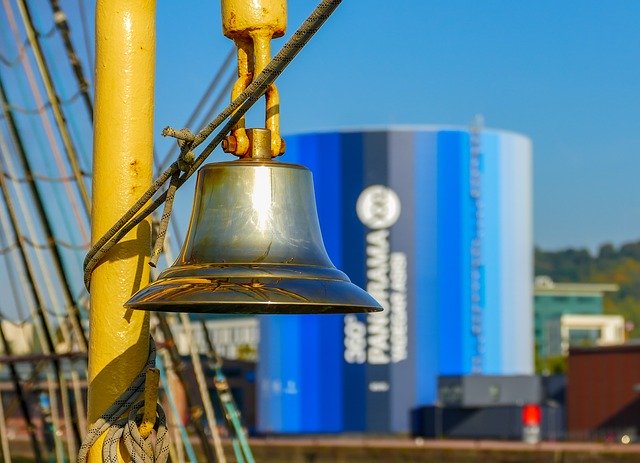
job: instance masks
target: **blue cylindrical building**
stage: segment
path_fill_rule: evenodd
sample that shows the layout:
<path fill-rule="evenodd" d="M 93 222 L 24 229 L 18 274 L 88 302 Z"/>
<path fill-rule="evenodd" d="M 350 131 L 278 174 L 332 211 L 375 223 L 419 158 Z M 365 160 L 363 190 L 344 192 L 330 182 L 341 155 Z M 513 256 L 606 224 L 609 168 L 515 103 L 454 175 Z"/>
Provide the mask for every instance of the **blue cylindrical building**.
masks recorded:
<path fill-rule="evenodd" d="M 386 308 L 382 314 L 296 316 L 292 315 L 261 317 L 258 375 L 258 431 L 266 432 L 299 433 L 334 432 L 406 432 L 409 428 L 409 410 L 415 406 L 435 403 L 437 376 L 445 374 L 529 374 L 533 373 L 531 143 L 527 137 L 509 132 L 429 126 L 303 134 L 287 137 L 286 161 L 304 164 L 313 171 L 318 212 L 325 245 L 333 263 L 357 284 L 366 289 Z"/>

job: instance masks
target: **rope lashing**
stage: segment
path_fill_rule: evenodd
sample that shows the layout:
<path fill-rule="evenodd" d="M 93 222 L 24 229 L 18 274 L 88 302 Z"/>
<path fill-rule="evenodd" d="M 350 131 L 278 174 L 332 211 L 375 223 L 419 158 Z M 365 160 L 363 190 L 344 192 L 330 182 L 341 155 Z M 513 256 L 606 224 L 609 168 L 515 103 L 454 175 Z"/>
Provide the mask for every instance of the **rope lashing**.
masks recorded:
<path fill-rule="evenodd" d="M 134 463 L 143 463 L 150 462 L 165 463 L 169 455 L 168 433 L 166 423 L 166 417 L 162 408 L 157 402 L 157 397 L 148 397 L 155 394 L 145 394 L 145 385 L 148 375 L 148 370 L 154 369 L 156 354 L 155 343 L 151 337 L 149 354 L 146 364 L 129 386 L 114 402 L 96 422 L 91 425 L 78 453 L 77 463 L 86 463 L 89 451 L 103 433 L 108 433 L 103 443 L 102 455 L 104 461 L 117 463 L 117 450 L 121 438 Z M 142 417 L 145 404 L 147 408 L 155 404 L 157 416 L 155 426 L 156 430 L 155 440 L 149 433 L 145 438 L 141 434 L 138 422 L 143 421 Z M 155 390 L 157 396 L 157 386 Z M 144 396 L 144 400 L 139 400 Z"/>
<path fill-rule="evenodd" d="M 180 158 L 184 158 L 185 154 L 193 150 L 207 139 L 211 133 L 226 121 L 223 127 L 189 167 L 187 171 L 172 181 L 176 191 L 192 176 L 248 110 L 263 94 L 336 9 L 342 0 L 323 0 L 271 61 L 243 92 L 236 98 L 210 123 L 196 135 L 168 127 L 163 130 L 163 135 L 176 137 L 184 142 L 181 148 Z M 91 274 L 104 255 L 130 231 L 166 201 L 169 194 L 169 188 L 148 204 L 153 197 L 176 172 L 180 170 L 179 160 L 176 160 L 155 180 L 151 186 L 140 198 L 93 246 L 84 259 L 84 284 L 89 291 Z"/>

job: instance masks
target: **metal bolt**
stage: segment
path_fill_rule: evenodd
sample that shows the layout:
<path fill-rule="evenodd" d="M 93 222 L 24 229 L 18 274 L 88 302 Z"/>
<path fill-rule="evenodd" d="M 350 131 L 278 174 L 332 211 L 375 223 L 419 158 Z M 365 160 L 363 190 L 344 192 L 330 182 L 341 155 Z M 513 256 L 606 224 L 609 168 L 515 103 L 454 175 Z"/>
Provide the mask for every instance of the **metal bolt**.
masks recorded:
<path fill-rule="evenodd" d="M 237 141 L 235 136 L 231 135 L 225 138 L 222 142 L 222 147 L 223 151 L 227 153 L 231 153 L 235 154 L 235 153 L 237 149 Z"/>

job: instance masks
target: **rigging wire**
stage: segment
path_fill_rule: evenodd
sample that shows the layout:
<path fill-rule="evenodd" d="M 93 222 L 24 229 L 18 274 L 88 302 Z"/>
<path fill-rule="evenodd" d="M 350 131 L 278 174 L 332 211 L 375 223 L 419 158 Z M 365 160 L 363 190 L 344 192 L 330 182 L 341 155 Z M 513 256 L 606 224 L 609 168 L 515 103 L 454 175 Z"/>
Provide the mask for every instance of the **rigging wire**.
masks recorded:
<path fill-rule="evenodd" d="M 65 152 L 73 174 L 78 179 L 76 186 L 80 193 L 85 214 L 88 218 L 90 211 L 90 201 L 88 192 L 83 178 L 79 173 L 79 167 L 77 154 L 63 116 L 61 109 L 57 103 L 58 98 L 53 87 L 53 84 L 49 70 L 45 62 L 39 40 L 33 31 L 33 23 L 29 8 L 24 0 L 18 0 L 18 7 L 21 18 L 29 39 L 32 43 L 31 47 L 44 88 L 48 98 L 52 103 L 52 110 L 58 131 L 63 143 Z M 3 0 L 3 4 L 8 17 L 12 31 L 17 40 L 19 36 L 18 28 L 14 12 L 9 0 Z M 87 236 L 84 240 L 88 240 Z"/>
<path fill-rule="evenodd" d="M 52 361 L 59 389 L 61 391 L 62 409 L 65 426 L 67 445 L 69 449 L 69 455 L 76 455 L 76 443 L 82 439 L 82 435 L 76 423 L 71 419 L 71 409 L 68 395 L 62 392 L 67 390 L 67 381 L 63 376 L 59 361 L 53 359 Z M 55 314 L 58 321 L 58 327 L 62 336 L 66 351 L 72 351 L 73 345 L 71 334 L 66 324 L 67 319 L 57 310 L 58 304 L 57 294 L 50 281 L 47 272 L 43 272 L 44 281 L 50 299 L 56 309 Z M 47 325 L 48 313 L 44 311 L 41 297 L 37 292 L 37 285 L 35 285 L 33 270 L 28 268 L 28 262 L 24 249 L 20 246 L 22 256 L 29 273 L 29 279 L 33 282 L 32 287 L 36 301 L 40 308 L 38 312 L 42 319 L 46 330 L 46 341 L 50 352 L 57 352 L 56 346 L 53 342 L 53 338 L 50 321 Z M 77 341 L 81 349 L 86 350 L 86 340 L 79 321 L 76 317 L 77 313 L 71 309 L 76 306 L 71 300 L 67 300 L 67 309 L 72 328 L 76 328 Z M 70 374 L 76 401 L 82 398 L 77 396 L 80 390 L 79 384 L 80 380 L 78 373 L 75 368 L 71 368 Z M 13 164 L 3 140 L 0 136 L 0 149 L 10 172 L 13 170 Z M 3 177 L 0 177 L 0 184 L 9 213 L 13 214 L 8 190 Z M 25 213 L 24 218 L 28 231 L 34 236 L 33 226 L 30 214 Z M 27 212 L 22 194 L 20 189 L 15 189 L 22 212 Z M 41 268 L 45 268 L 42 253 L 36 247 L 35 254 Z M 15 235 L 19 234 L 19 226 L 15 217 L 12 220 Z M 77 409 L 79 415 L 84 414 L 84 410 L 80 402 Z M 80 416 L 78 422 L 83 423 L 84 417 Z M 69 286 L 64 286 L 68 293 L 70 292 Z M 52 399 L 52 413 L 53 411 L 54 403 Z M 53 247 L 54 255 L 57 250 Z M 58 268 L 59 273 L 63 270 Z M 78 323 L 77 328 L 74 322 Z M 69 295 L 65 293 L 68 299 Z M 43 215 L 43 219 L 47 218 Z"/>
<path fill-rule="evenodd" d="M 9 106 L 13 111 L 29 115 L 37 115 L 48 109 L 52 107 L 52 102 L 48 99 L 43 105 L 35 108 L 28 108 L 20 106 L 14 105 Z M 73 103 L 83 94 L 79 91 L 67 98 L 59 99 L 58 104 L 63 106 L 68 105 Z"/>
<path fill-rule="evenodd" d="M 22 212 L 27 231 L 27 234 L 21 234 L 16 229 L 16 233 L 24 239 L 25 238 L 32 243 L 35 243 L 34 237 L 38 236 L 35 226 L 35 222 L 30 212 L 31 208 L 28 206 L 28 202 L 24 194 L 20 188 L 16 188 L 15 191 L 19 207 Z M 4 139 L 0 134 L 0 151 L 4 164 L 1 171 L 7 170 L 10 174 L 15 175 L 15 167 Z M 58 294 L 48 271 L 42 271 L 41 274 L 43 279 L 47 294 L 54 307 L 61 306 L 55 302 L 58 300 Z M 40 269 L 47 269 L 49 266 L 40 248 L 33 246 L 34 253 Z M 61 323 L 62 332 L 66 343 L 70 341 L 69 333 Z M 7 195 L 5 195 L 5 202 L 11 201 L 8 196 L 8 191 L 3 176 L 0 180 L 7 191 Z M 59 324 L 64 319 L 64 314 L 58 313 L 56 317 Z M 66 301 L 65 307 L 72 303 L 70 301 Z"/>
<path fill-rule="evenodd" d="M 23 264 L 15 254 L 10 254 L 14 263 L 10 263 L 8 259 L 3 259 L 11 281 L 15 281 L 14 277 L 16 273 L 20 275 L 19 284 L 23 289 L 18 290 L 18 283 L 15 283 L 14 292 L 14 299 L 17 303 L 16 307 L 20 320 L 37 320 L 35 303 L 31 297 L 27 280 L 28 276 Z M 10 229 L 9 220 L 7 217 L 8 213 L 4 208 L 0 208 L 0 225 L 1 231 L 0 236 L 0 240 L 4 240 L 5 237 L 12 236 Z M 39 340 L 44 339 L 43 327 L 37 321 L 35 324 Z M 22 303 L 26 300 L 30 315 L 27 318 L 23 312 Z"/>
<path fill-rule="evenodd" d="M 32 317 L 39 322 L 35 323 L 36 331 L 41 347 L 45 353 L 50 353 L 53 346 L 50 333 L 47 329 L 46 318 L 42 312 L 36 310 L 39 296 L 36 291 L 35 282 L 32 278 L 30 267 L 23 250 L 21 250 L 22 259 L 20 263 L 26 278 L 22 280 L 26 287 L 25 294 L 30 294 L 32 297 L 30 306 Z M 9 218 L 6 218 L 4 213 L 0 215 L 0 221 L 4 230 L 5 236 L 10 236 L 7 233 L 7 221 L 11 222 L 11 228 L 16 232 L 16 225 L 11 206 L 10 201 L 5 201 L 6 211 Z M 47 385 L 50 391 L 52 390 L 54 378 L 51 370 L 47 369 Z M 22 405 L 23 400 L 20 400 L 22 388 L 18 379 L 14 384 L 18 395 L 18 399 Z M 57 413 L 57 396 L 51 396 L 51 409 Z M 37 459 L 39 454 L 39 445 L 37 442 L 32 445 Z M 59 444 L 57 444 L 56 449 L 57 457 L 63 458 Z M 59 367 L 59 364 L 54 362 L 54 368 Z M 3 187 L 3 194 L 5 192 Z"/>
<path fill-rule="evenodd" d="M 16 56 L 12 58 L 7 58 L 4 54 L 0 52 L 0 62 L 4 65 L 9 68 L 15 67 L 20 61 L 22 54 L 31 46 L 28 38 L 25 38 L 23 42 L 18 46 L 18 50 Z M 47 39 L 52 37 L 56 31 L 56 25 L 54 24 L 47 32 L 43 33 L 36 30 L 36 35 L 41 38 Z"/>
<path fill-rule="evenodd" d="M 18 50 L 16 56 L 12 58 L 8 58 L 0 51 L 0 62 L 4 65 L 9 68 L 13 68 L 20 63 L 22 54 L 25 53 L 26 49 L 30 47 L 29 41 L 25 38 L 23 42 L 19 45 Z"/>
<path fill-rule="evenodd" d="M 207 386 L 202 365 L 189 318 L 189 315 L 185 313 L 180 313 L 179 321 L 180 320 L 186 337 L 193 370 L 195 375 L 196 382 L 201 398 L 210 433 L 213 439 L 216 461 L 220 463 L 226 463 L 226 459 L 217 425 L 217 421 L 215 417 L 215 412 Z M 170 260 L 173 258 L 171 250 L 168 246 L 165 252 L 165 257 Z M 166 324 L 165 329 L 172 333 L 168 324 Z M 163 323 L 163 320 L 158 319 L 159 323 Z"/>
<path fill-rule="evenodd" d="M 91 98 L 88 92 L 89 85 L 82 68 L 82 64 L 76 53 L 71 40 L 70 28 L 65 14 L 60 7 L 58 0 L 50 0 L 50 4 L 53 11 L 54 22 L 62 37 L 67 54 L 70 63 L 82 94 L 85 106 L 90 115 L 91 121 L 93 118 L 93 112 Z"/>
<path fill-rule="evenodd" d="M 87 146 L 88 136 L 81 136 L 81 133 L 89 134 L 92 127 L 93 118 L 92 107 L 89 95 L 87 91 L 87 84 L 81 68 L 76 72 L 76 64 L 70 59 L 69 54 L 73 53 L 73 47 L 69 40 L 68 46 L 71 47 L 71 52 L 67 46 L 67 42 L 64 38 L 66 34 L 62 33 L 63 42 L 67 51 L 66 55 L 70 66 L 73 70 L 72 74 L 77 82 L 78 87 L 74 94 L 79 94 L 82 98 L 85 108 L 89 114 L 89 119 L 85 119 L 86 124 L 84 131 L 80 131 L 78 127 L 78 123 L 75 112 L 60 104 L 60 110 L 63 115 L 67 115 L 64 121 L 70 132 L 71 137 L 76 143 L 76 155 L 78 158 L 80 172 L 82 172 L 82 161 L 86 164 L 90 165 L 91 161 L 90 157 L 91 149 Z M 55 95 L 67 93 L 67 79 L 61 77 L 61 73 L 58 66 L 59 61 L 52 52 L 48 42 L 42 42 L 40 47 L 43 61 L 46 65 L 51 77 L 52 89 Z M 58 8 L 57 13 L 54 9 L 54 20 L 56 24 L 60 24 L 60 17 L 64 18 L 64 13 Z M 26 10 L 31 17 L 31 24 L 38 18 L 29 12 L 26 0 L 20 0 L 20 3 L 24 3 Z M 57 4 L 57 0 L 50 0 L 50 2 Z M 34 14 L 39 9 L 33 9 Z M 78 175 L 74 171 L 74 176 Z M 50 59 L 46 59 L 48 55 Z"/>
<path fill-rule="evenodd" d="M 28 234 L 32 236 L 37 236 L 35 225 L 29 213 L 30 209 L 27 204 L 26 198 L 20 189 L 15 189 L 19 209 L 23 212 L 23 216 Z M 0 177 L 0 186 L 3 190 L 4 200 L 10 214 L 14 214 L 14 234 L 18 236 L 22 235 L 19 230 L 19 224 L 16 213 L 9 195 L 9 191 L 3 177 Z M 15 168 L 9 154 L 8 148 L 3 137 L 0 135 L 0 154 L 5 163 L 1 167 L 3 171 L 7 168 L 10 172 Z M 53 283 L 49 277 L 48 272 L 42 272 L 45 287 L 50 300 L 56 301 L 56 292 Z M 42 253 L 38 248 L 34 248 L 37 262 L 40 269 L 46 269 L 48 266 Z M 46 325 L 49 333 L 53 332 L 52 326 L 48 317 L 46 317 Z M 31 272 L 35 287 L 35 273 L 32 267 Z M 58 313 L 58 322 L 63 318 Z M 41 307 L 45 304 L 39 303 Z M 24 251 L 23 246 L 19 247 Z"/>
<path fill-rule="evenodd" d="M 91 47 L 91 42 L 87 16 L 85 8 L 85 0 L 78 0 L 79 10 L 81 20 L 83 41 L 85 49 L 87 61 L 91 70 L 95 70 L 94 57 Z M 90 71 L 89 76 L 92 75 Z"/>
<path fill-rule="evenodd" d="M 40 117 L 50 148 L 54 155 L 55 162 L 59 171 L 62 176 L 66 176 L 66 167 L 51 123 L 46 113 L 41 112 Z M 84 241 L 88 241 L 89 239 L 85 218 L 81 212 L 77 200 L 76 195 L 70 184 L 65 184 L 65 188 L 71 207 Z M 21 62 L 27 78 L 28 83 L 37 106 L 44 106 L 43 99 L 32 68 L 30 63 L 25 54 L 21 55 Z M 3 5 L 5 12 L 10 19 L 12 30 L 17 41 L 17 24 L 11 7 L 7 0 L 3 0 Z"/>
<path fill-rule="evenodd" d="M 16 395 L 19 402 L 20 408 L 27 425 L 27 429 L 36 462 L 40 463 L 44 461 L 41 454 L 40 445 L 37 438 L 36 429 L 32 422 L 31 415 L 24 391 L 22 387 L 19 375 L 16 368 L 15 364 L 11 363 L 8 366 Z M 0 339 L 4 352 L 11 356 L 11 348 L 5 336 L 3 327 L 0 322 Z"/>
<path fill-rule="evenodd" d="M 0 255 L 4 255 L 16 249 L 18 245 L 17 241 L 13 243 L 8 245 L 1 248 L 0 249 Z"/>
<path fill-rule="evenodd" d="M 65 177 L 52 177 L 39 174 L 31 174 L 31 176 L 19 177 L 14 177 L 5 172 L 3 175 L 9 180 L 13 182 L 20 183 L 29 183 L 35 180 L 44 182 L 53 183 L 57 183 L 72 182 L 76 180 L 74 178 L 69 176 Z M 83 175 L 88 178 L 92 178 L 92 174 L 83 171 Z M 4 118 L 5 118 L 5 114 L 0 114 Z"/>
<path fill-rule="evenodd" d="M 68 235 L 73 236 L 85 224 L 81 223 L 72 227 L 68 216 L 70 213 L 69 202 L 73 204 L 74 200 L 73 193 L 69 191 L 69 187 L 65 186 L 65 191 L 68 197 L 68 201 L 63 201 L 60 196 L 60 192 L 58 188 L 53 188 L 52 191 L 55 202 L 59 209 L 59 214 L 63 220 L 61 221 Z M 31 133 L 35 135 L 31 137 L 37 145 L 38 151 L 43 154 L 44 162 L 46 167 L 49 172 L 53 169 L 50 164 L 50 156 L 45 156 L 44 153 L 50 152 L 49 147 L 45 147 L 43 141 L 39 135 L 41 126 L 36 126 L 35 121 L 31 118 L 27 118 Z M 17 134 L 17 124 L 14 122 L 11 111 L 7 106 L 10 102 L 7 100 L 8 96 L 5 91 L 3 104 L 4 110 L 1 115 L 6 119 L 13 136 L 14 145 L 20 141 L 20 137 Z M 17 79 L 17 87 L 22 99 L 26 100 L 26 92 L 23 82 Z M 51 175 L 46 176 L 35 175 L 31 175 L 35 178 L 41 177 L 46 180 L 55 178 Z M 80 256 L 76 255 L 79 263 L 81 263 Z M 30 175 L 25 175 L 25 179 L 29 179 Z M 4 29 L 0 28 L 0 34 Z M 3 75 L 0 69 L 0 77 Z"/>
<path fill-rule="evenodd" d="M 235 53 L 234 49 L 232 46 L 224 59 L 221 66 L 213 77 L 210 83 L 202 96 L 198 99 L 198 103 L 185 123 L 185 127 L 192 126 L 196 121 L 197 116 L 203 108 L 206 102 L 217 88 L 224 74 L 228 72 L 231 67 Z M 173 144 L 169 149 L 161 161 L 159 162 L 160 170 L 164 170 L 170 162 L 178 153 L 177 144 Z M 232 75 L 228 80 L 223 90 L 212 105 L 208 114 L 221 104 L 217 102 L 229 94 L 229 90 L 226 90 L 229 85 L 228 82 L 230 79 L 233 83 L 236 77 Z M 208 116 L 206 120 L 211 119 Z"/>
<path fill-rule="evenodd" d="M 42 295 L 39 291 L 33 266 L 29 261 L 23 246 L 20 246 L 21 256 L 27 271 L 36 306 L 41 307 L 37 313 L 43 324 L 48 353 L 54 353 L 58 351 L 54 342 L 54 331 L 47 313 L 41 309 L 44 305 Z M 70 417 L 70 411 L 67 394 L 62 394 L 62 407 L 67 443 L 70 455 L 75 453 L 75 442 L 80 439 L 80 433 L 76 423 L 73 423 Z M 0 187 L 10 218 L 14 235 L 20 235 L 19 222 L 4 177 L 0 176 Z M 66 391 L 66 380 L 63 375 L 59 360 L 53 358 L 52 362 L 55 373 L 51 376 L 56 382 L 60 391 Z M 55 291 L 46 272 L 42 272 L 46 290 L 55 307 L 57 298 Z M 58 313 L 59 328 L 68 349 L 72 348 L 69 331 Z M 0 150 L 10 172 L 13 167 L 4 139 L 0 136 Z M 27 211 L 23 195 L 19 189 L 16 190 L 19 206 L 23 212 Z M 26 226 L 30 234 L 34 234 L 33 225 L 29 213 L 24 215 Z M 36 259 L 41 268 L 46 268 L 42 254 L 39 250 L 35 249 Z M 53 417 L 54 399 L 51 395 L 52 418 L 57 420 L 57 416 Z"/>
<path fill-rule="evenodd" d="M 184 425 L 183 425 L 181 416 L 178 409 L 173 390 L 171 386 L 170 378 L 173 377 L 180 384 L 179 374 L 174 369 L 178 366 L 174 364 L 169 350 L 166 346 L 159 349 L 158 365 L 161 381 L 169 403 L 170 415 L 173 419 L 178 430 L 178 435 L 181 439 L 175 439 L 176 445 L 179 454 L 181 454 L 181 446 L 177 445 L 180 440 L 185 449 L 190 461 L 197 461 L 194 450 Z M 169 340 L 163 338 L 162 334 L 156 322 L 155 335 L 164 340 L 166 345 Z M 184 461 L 183 458 L 177 461 Z"/>
<path fill-rule="evenodd" d="M 51 249 L 52 245 L 58 245 L 64 248 L 72 250 L 87 250 L 89 247 L 89 243 L 78 245 L 71 243 L 58 239 L 50 239 L 45 243 L 38 243 L 27 237 L 28 236 L 21 235 L 20 239 L 26 244 L 31 247 L 43 250 L 47 250 Z"/>
<path fill-rule="evenodd" d="M 22 321 L 31 319 L 25 316 L 22 294 L 18 290 L 19 283 L 17 281 L 16 268 L 20 268 L 11 265 L 8 255 L 7 257 L 3 259 L 6 268 L 14 304 L 19 318 Z M 0 244 L 5 244 L 8 236 L 3 229 L 0 235 Z M 19 247 L 17 240 L 14 244 L 15 248 Z M 11 260 L 15 260 L 15 255 L 13 255 Z M 4 220 L 2 224 L 4 227 Z"/>
<path fill-rule="evenodd" d="M 35 204 L 36 212 L 40 219 L 41 225 L 46 235 L 49 246 L 47 246 L 53 260 L 55 272 L 60 279 L 65 302 L 77 339 L 81 349 L 86 350 L 87 340 L 81 325 L 80 316 L 77 310 L 65 271 L 61 256 L 57 248 L 53 228 L 48 218 L 40 190 L 34 182 L 30 182 L 28 185 Z M 31 167 L 22 142 L 22 138 L 15 123 L 12 113 L 4 106 L 7 102 L 4 86 L 0 78 L 0 94 L 3 111 L 7 115 L 12 138 L 23 169 L 29 175 L 31 171 Z M 31 225 L 31 215 L 27 209 L 25 201 L 20 188 L 14 188 L 25 219 L 29 234 L 23 237 L 30 242 L 35 251 L 36 256 L 42 268 L 44 268 L 38 248 L 34 246 L 36 234 Z M 8 173 L 15 177 L 15 168 L 3 139 L 0 135 L 0 144 L 3 151 L 2 155 L 6 164 Z M 55 305 L 56 292 L 51 290 L 48 271 L 43 273 L 50 299 Z M 4 186 L 4 179 L 1 180 Z"/>

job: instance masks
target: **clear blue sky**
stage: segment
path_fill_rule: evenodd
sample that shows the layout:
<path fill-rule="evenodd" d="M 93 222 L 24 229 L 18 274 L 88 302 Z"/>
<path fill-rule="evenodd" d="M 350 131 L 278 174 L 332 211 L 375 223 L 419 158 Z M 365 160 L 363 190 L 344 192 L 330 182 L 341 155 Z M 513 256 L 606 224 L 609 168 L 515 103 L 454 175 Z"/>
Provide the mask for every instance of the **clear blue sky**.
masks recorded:
<path fill-rule="evenodd" d="M 640 238 L 640 197 L 637 179 L 640 163 L 640 2 L 616 0 L 531 1 L 495 0 L 344 0 L 337 12 L 278 80 L 282 101 L 282 128 L 285 133 L 331 128 L 392 124 L 443 124 L 468 125 L 476 114 L 483 114 L 488 127 L 518 131 L 531 137 L 534 147 L 534 235 L 536 244 L 549 250 L 573 245 L 595 248 L 602 242 L 620 243 Z M 158 21 L 156 127 L 158 152 L 164 154 L 173 141 L 158 136 L 164 125 L 182 126 L 232 44 L 222 34 L 218 0 L 158 0 Z M 316 0 L 289 0 L 289 36 L 315 6 Z M 77 0 L 60 1 L 68 13 L 76 46 L 84 53 Z M 31 1 L 40 30 L 47 31 L 51 23 L 50 7 Z M 191 189 L 186 188 L 179 193 L 179 201 L 190 202 Z M 256 110 L 250 122 L 259 123 L 261 110 Z M 93 16 L 93 1 L 86 1 L 86 11 Z M 59 68 L 68 67 L 61 50 Z M 55 37 L 46 41 L 52 48 L 60 40 Z M 86 158 L 90 158 L 90 140 L 86 140 Z M 67 93 L 75 90 L 70 76 Z M 274 52 L 285 41 L 274 41 Z"/>
<path fill-rule="evenodd" d="M 640 238 L 640 26 L 640 2 L 591 0 L 518 2 L 510 1 L 345 0 L 333 17 L 278 80 L 282 98 L 282 129 L 287 133 L 316 129 L 374 124 L 437 123 L 467 125 L 476 113 L 484 114 L 487 126 L 521 132 L 532 138 L 534 146 L 534 233 L 536 245 L 551 249 L 569 246 L 595 247 L 606 240 L 617 243 Z M 218 1 L 181 2 L 186 8 L 177 9 L 171 2 L 158 1 L 158 26 L 157 129 L 169 123 L 180 125 L 186 118 L 227 50 L 228 41 L 221 36 Z M 289 2 L 289 35 L 298 26 L 316 2 L 295 0 Z M 192 70 L 183 72 L 185 62 Z"/>

